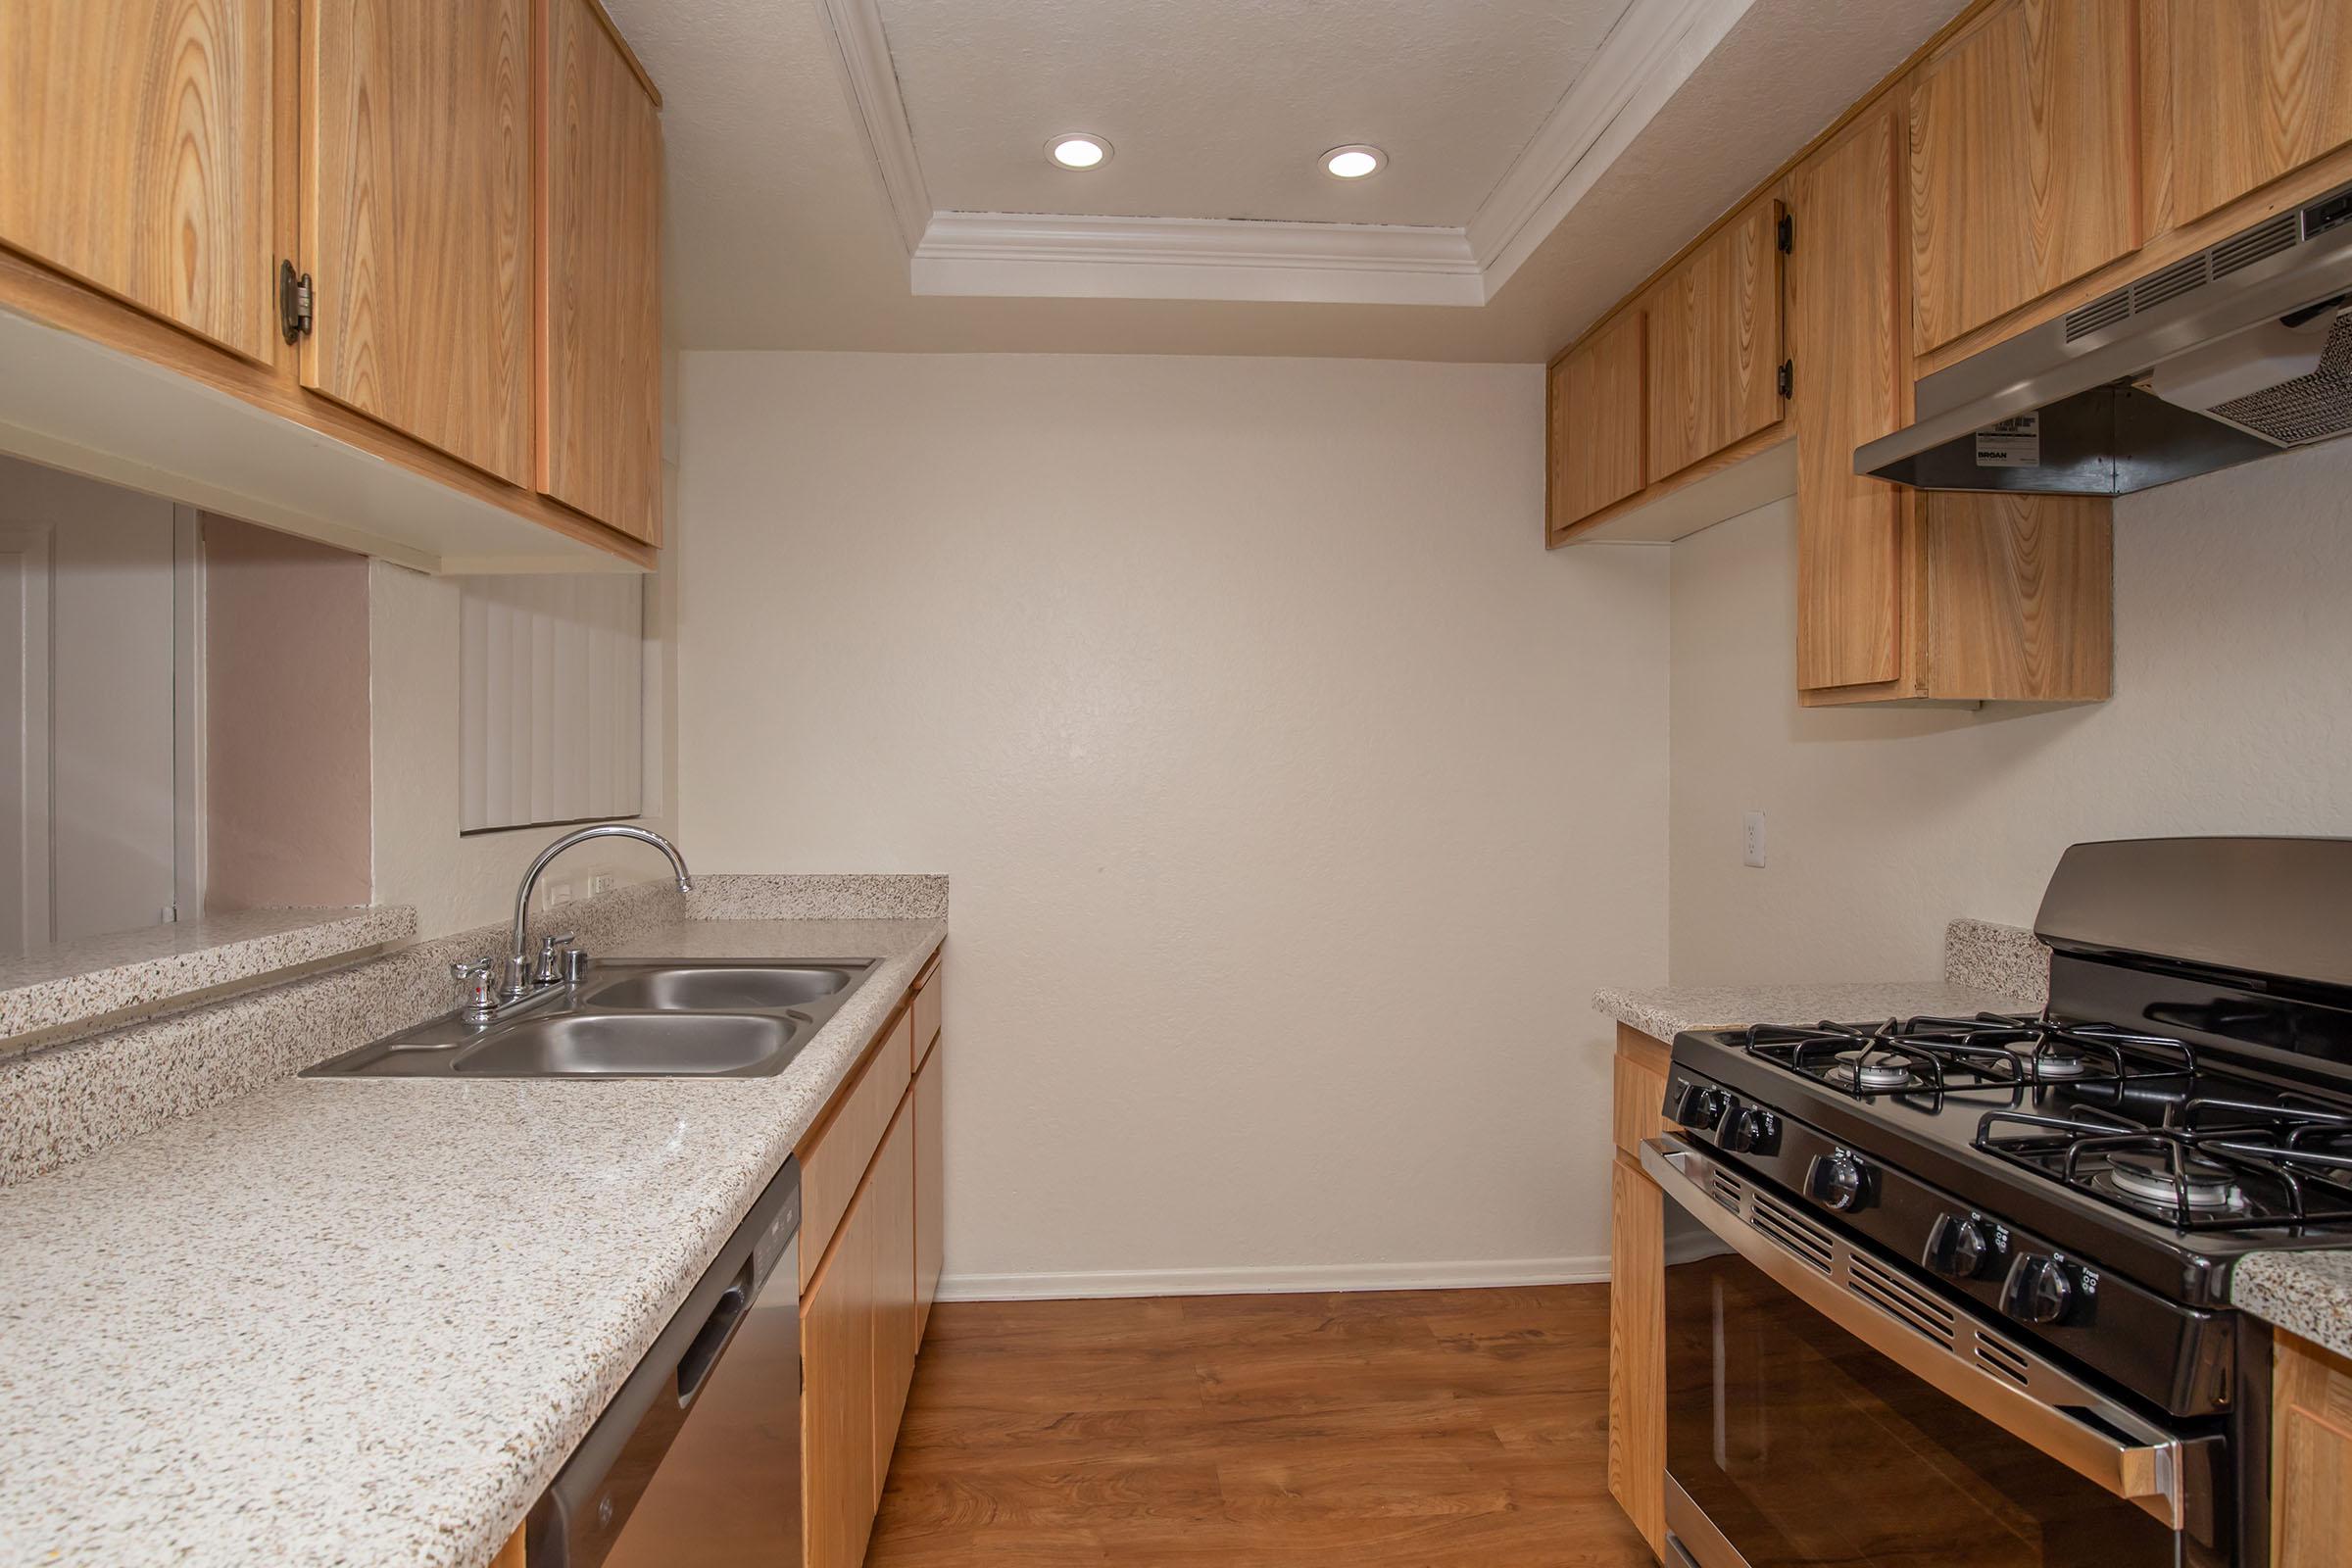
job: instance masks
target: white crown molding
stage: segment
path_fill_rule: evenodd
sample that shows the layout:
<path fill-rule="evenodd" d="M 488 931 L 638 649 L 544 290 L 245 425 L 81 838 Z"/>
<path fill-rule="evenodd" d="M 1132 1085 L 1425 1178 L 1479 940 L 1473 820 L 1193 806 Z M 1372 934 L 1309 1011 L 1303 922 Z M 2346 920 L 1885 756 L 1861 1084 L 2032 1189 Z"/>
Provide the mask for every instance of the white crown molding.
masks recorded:
<path fill-rule="evenodd" d="M 907 253 L 911 289 L 917 295 L 1158 299 L 1479 306 L 1493 296 L 1726 36 L 1753 0 L 1632 0 L 1593 57 L 1464 228 L 934 211 L 875 0 L 819 0 L 830 24 L 845 82 Z"/>
<path fill-rule="evenodd" d="M 906 249 L 911 256 L 933 215 L 933 211 L 876 0 L 819 0 L 830 26 L 850 96 Z"/>
<path fill-rule="evenodd" d="M 1277 301 L 1478 306 L 1487 299 L 1479 266 L 1463 229 L 1186 219 L 1130 219 L 1060 215 L 936 213 L 911 255 L 910 277 L 915 294 Z"/>
<path fill-rule="evenodd" d="M 1467 225 L 1471 246 L 1484 270 L 1490 297 L 1506 281 L 1723 40 L 1753 0 L 1634 0 L 1577 79 Z"/>

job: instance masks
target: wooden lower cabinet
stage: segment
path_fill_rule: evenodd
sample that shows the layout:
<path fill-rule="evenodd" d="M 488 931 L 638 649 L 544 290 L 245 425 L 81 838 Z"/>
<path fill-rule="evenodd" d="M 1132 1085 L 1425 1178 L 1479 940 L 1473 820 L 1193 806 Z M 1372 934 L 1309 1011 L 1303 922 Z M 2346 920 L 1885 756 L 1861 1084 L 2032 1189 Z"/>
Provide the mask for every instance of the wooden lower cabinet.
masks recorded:
<path fill-rule="evenodd" d="M 1665 1043 L 1620 1024 L 1614 1069 L 1612 1135 L 1616 1150 L 1611 1172 L 1611 1259 L 1607 1477 L 1610 1492 L 1657 1554 L 1665 1556 L 1664 1494 L 1664 1426 L 1663 1194 L 1638 1163 L 1641 1143 L 1668 1129 L 1663 1109 L 1671 1054 Z"/>
<path fill-rule="evenodd" d="M 840 1091 L 802 1150 L 805 1216 L 826 1206 L 838 1216 L 828 1228 L 804 1221 L 803 1248 L 816 1250 L 814 1265 L 805 1265 L 802 1298 L 804 1538 L 806 1568 L 857 1568 L 862 1563 L 904 1413 L 937 1278 L 941 1050 L 934 1045 L 920 1074 L 908 1080 L 912 994 Z"/>
<path fill-rule="evenodd" d="M 856 1568 L 862 1562 L 880 1490 L 874 1380 L 879 1357 L 876 1309 L 877 1231 L 867 1200 L 870 1184 L 852 1205 L 818 1273 L 802 1299 L 803 1390 L 803 1486 L 806 1568 Z"/>
<path fill-rule="evenodd" d="M 2272 1516 L 2274 1568 L 2341 1568 L 2352 1534 L 2352 1360 L 2279 1330 L 2276 1338 Z"/>
<path fill-rule="evenodd" d="M 1664 1555 L 1663 1483 L 1664 1471 L 1663 1194 L 1635 1161 L 1620 1153 L 1614 1157 L 1611 1174 L 1611 1284 L 1609 1320 L 1608 1482 L 1610 1492 L 1655 1552 Z"/>
<path fill-rule="evenodd" d="M 944 1214 L 944 1047 L 935 1045 L 916 1077 L 913 1095 L 915 1113 L 915 1335 L 918 1346 L 927 1327 L 944 1263 L 943 1224 Z"/>
<path fill-rule="evenodd" d="M 868 1202 L 872 1212 L 875 1335 L 872 1387 L 874 1462 L 872 1505 L 877 1507 L 910 1385 L 917 1348 L 916 1252 L 915 1102 L 911 1091 L 905 1099 L 876 1157 L 869 1180 Z"/>

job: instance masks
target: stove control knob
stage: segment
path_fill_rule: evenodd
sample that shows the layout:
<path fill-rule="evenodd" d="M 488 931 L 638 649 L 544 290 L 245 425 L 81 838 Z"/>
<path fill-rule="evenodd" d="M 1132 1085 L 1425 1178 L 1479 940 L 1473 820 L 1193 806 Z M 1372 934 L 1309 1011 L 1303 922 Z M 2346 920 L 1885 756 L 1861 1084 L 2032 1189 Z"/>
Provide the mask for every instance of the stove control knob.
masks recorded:
<path fill-rule="evenodd" d="M 1968 1280 L 1978 1277 L 1994 1251 L 1994 1244 L 1985 1221 L 1979 1217 L 1961 1218 L 1947 1214 L 1939 1218 L 1930 1240 L 1926 1263 L 1936 1272 L 1954 1280 Z"/>
<path fill-rule="evenodd" d="M 1736 1110 L 1726 1117 L 1719 1138 L 1720 1145 L 1727 1151 L 1766 1155 L 1776 1152 L 1780 1134 L 1779 1118 L 1771 1111 L 1758 1105 Z"/>
<path fill-rule="evenodd" d="M 2011 1315 L 2034 1325 L 2055 1325 L 2063 1322 L 2074 1309 L 2078 1291 L 2063 1259 L 2055 1256 L 2044 1258 L 2028 1256 L 2019 1260 L 2007 1283 L 2006 1309 Z"/>
<path fill-rule="evenodd" d="M 1686 1087 L 1673 1118 L 1687 1129 L 1704 1131 L 1713 1129 L 1730 1106 L 1730 1098 L 1724 1091 L 1699 1084 L 1692 1084 Z"/>
<path fill-rule="evenodd" d="M 1832 1153 L 1816 1157 L 1808 1170 L 1806 1188 L 1812 1196 L 1834 1211 L 1850 1211 L 1863 1205 L 1869 1196 L 1869 1171 L 1856 1156 L 1841 1150 Z"/>

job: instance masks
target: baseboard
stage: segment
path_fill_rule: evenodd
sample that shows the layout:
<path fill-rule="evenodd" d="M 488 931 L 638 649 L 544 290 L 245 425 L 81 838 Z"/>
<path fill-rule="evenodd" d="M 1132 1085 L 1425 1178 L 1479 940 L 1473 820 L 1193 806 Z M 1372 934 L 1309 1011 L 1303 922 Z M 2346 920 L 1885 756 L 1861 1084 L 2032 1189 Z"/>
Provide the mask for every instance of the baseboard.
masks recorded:
<path fill-rule="evenodd" d="M 1609 1258 L 1603 1254 L 1582 1257 L 1120 1271 L 947 1275 L 941 1280 L 937 1299 L 956 1301 L 1387 1291 L 1601 1282 L 1609 1277 Z"/>

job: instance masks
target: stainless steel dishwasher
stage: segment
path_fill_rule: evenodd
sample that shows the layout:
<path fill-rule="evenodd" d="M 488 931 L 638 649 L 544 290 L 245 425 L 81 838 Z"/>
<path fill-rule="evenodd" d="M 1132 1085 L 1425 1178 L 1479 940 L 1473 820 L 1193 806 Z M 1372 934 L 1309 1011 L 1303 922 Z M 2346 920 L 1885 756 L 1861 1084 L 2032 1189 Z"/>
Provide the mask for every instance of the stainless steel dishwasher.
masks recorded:
<path fill-rule="evenodd" d="M 535 1568 L 795 1568 L 802 1563 L 801 1368 L 798 1303 L 799 1165 L 788 1160 L 533 1509 L 526 1529 L 526 1561 Z"/>

